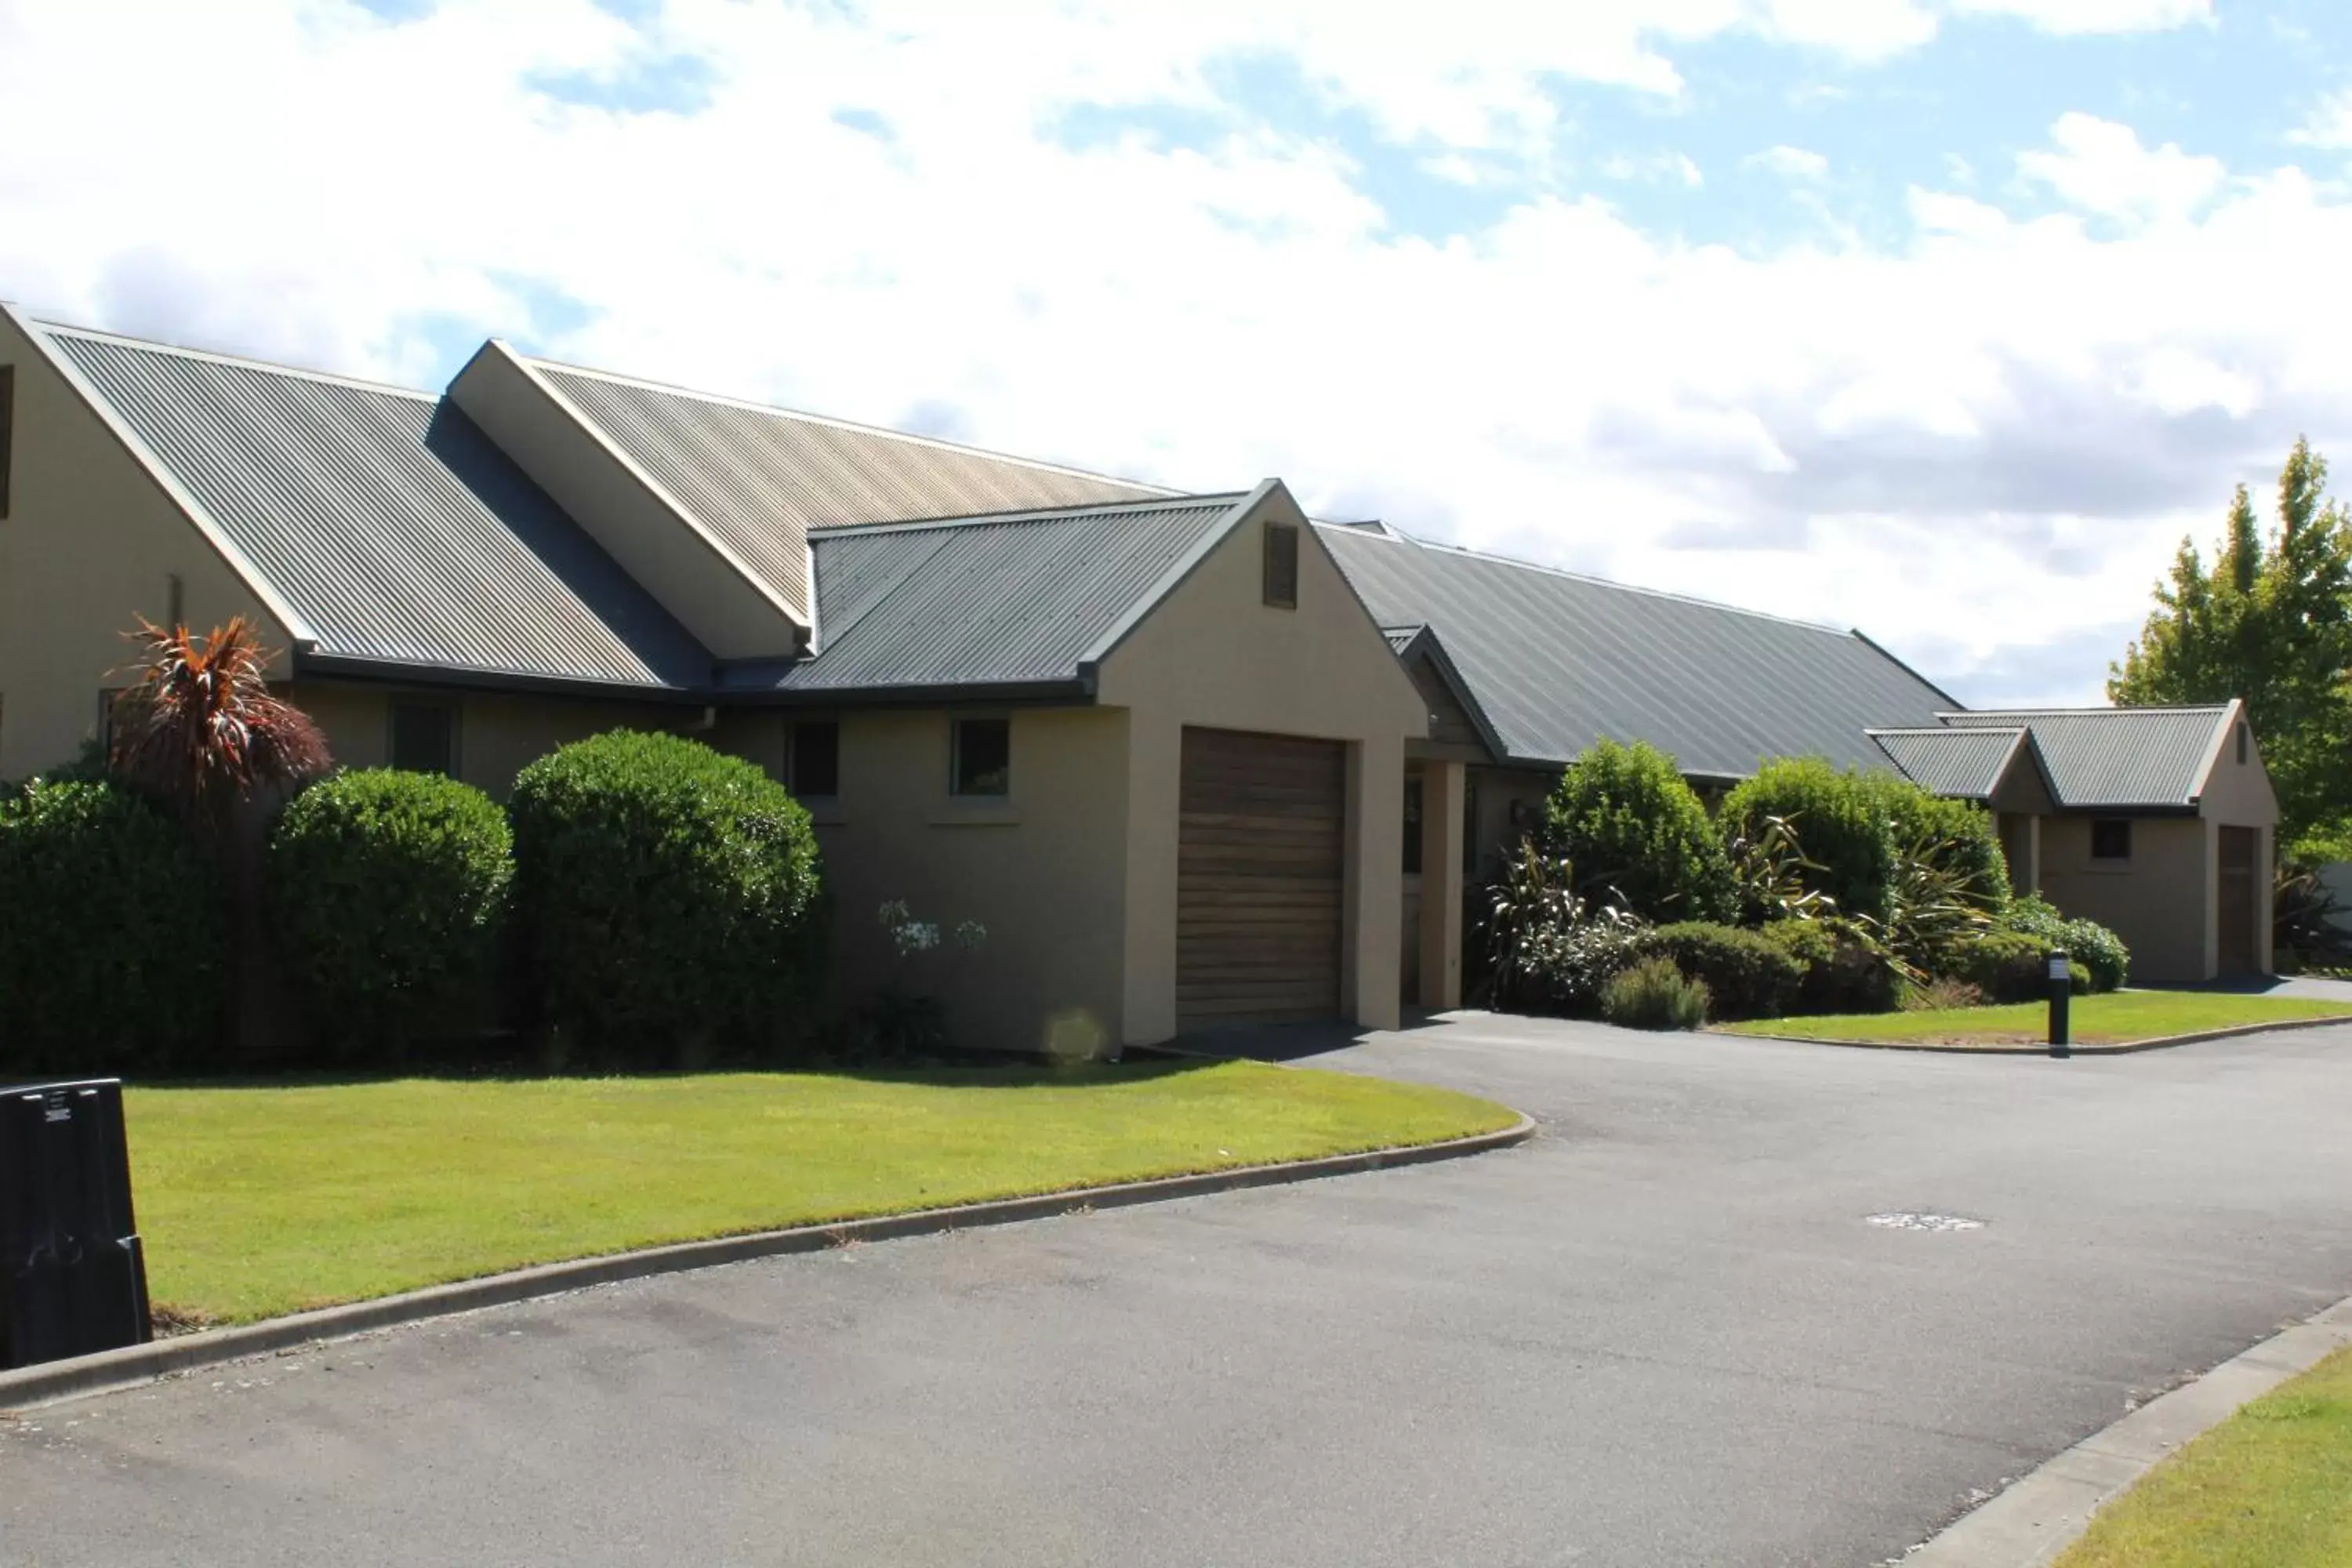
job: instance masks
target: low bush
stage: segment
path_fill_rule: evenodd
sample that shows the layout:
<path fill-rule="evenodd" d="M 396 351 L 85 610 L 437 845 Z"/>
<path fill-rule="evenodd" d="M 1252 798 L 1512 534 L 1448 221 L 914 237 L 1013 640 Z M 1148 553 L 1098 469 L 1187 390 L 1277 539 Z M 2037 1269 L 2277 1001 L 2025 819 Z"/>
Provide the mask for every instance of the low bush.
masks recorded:
<path fill-rule="evenodd" d="M 1908 780 L 1885 775 L 1874 779 L 1878 800 L 1889 821 L 1898 856 L 1916 856 L 1940 874 L 1945 886 L 1974 910 L 1996 917 L 2011 903 L 2011 888 L 1994 819 L 1990 812 L 1970 802 L 1937 796 Z"/>
<path fill-rule="evenodd" d="M 1709 996 L 1706 984 L 1685 975 L 1669 958 L 1661 955 L 1643 959 L 1613 976 L 1603 988 L 1601 1015 L 1609 1023 L 1622 1027 L 1661 1031 L 1697 1029 L 1707 1018 Z"/>
<path fill-rule="evenodd" d="M 1645 921 L 1725 921 L 1736 917 L 1737 900 L 1730 863 L 1702 804 L 1680 773 L 1673 758 L 1643 742 L 1627 747 L 1602 739 L 1566 769 L 1547 806 L 1546 847 L 1574 867 L 1576 891 L 1588 900 L 1612 905 Z"/>
<path fill-rule="evenodd" d="M 1769 762 L 1727 794 L 1720 810 L 1721 829 L 1727 839 L 1756 839 L 1767 831 L 1769 819 L 1780 818 L 1801 843 L 1804 864 L 1797 870 L 1807 889 L 1829 898 L 1839 914 L 1882 921 L 1886 917 L 1896 854 L 1895 838 L 1877 780 L 1855 772 L 1840 773 L 1821 758 L 1794 758 Z M 1759 919 L 1770 911 L 1750 910 L 1745 918 Z"/>
<path fill-rule="evenodd" d="M 272 905 L 278 917 L 288 966 L 310 1016 L 314 1047 L 328 1060 L 394 1059 L 417 1040 L 456 1038 L 488 1023 L 513 868 L 511 835 L 503 811 L 483 792 L 437 774 L 366 769 L 339 774 L 306 789 L 285 808 L 268 842 L 268 873 Z"/>
<path fill-rule="evenodd" d="M 1822 919 L 1775 921 L 1763 925 L 1759 934 L 1786 950 L 1802 968 L 1803 974 L 1788 1011 L 1798 1016 L 1888 1012 L 1896 1005 L 1896 976 L 1866 932 L 1853 923 L 1833 916 Z"/>
<path fill-rule="evenodd" d="M 1951 976 L 1937 976 L 1918 984 L 1904 984 L 1899 989 L 1898 1004 L 1900 1010 L 1909 1012 L 1941 1012 L 1977 1007 L 1985 1005 L 1988 997 L 1975 984 Z"/>
<path fill-rule="evenodd" d="M 2047 995 L 2047 943 L 2022 931 L 1998 929 L 1987 931 L 1955 943 L 1947 951 L 1939 966 L 1944 975 L 1972 986 L 1986 998 L 2000 1004 L 2038 1000 Z M 2076 989 L 2087 989 L 2087 971 L 2077 971 Z"/>
<path fill-rule="evenodd" d="M 1754 931 L 1704 922 L 1683 922 L 1643 931 L 1633 942 L 1633 952 L 1641 958 L 1665 957 L 1686 974 L 1706 984 L 1711 999 L 1711 1018 L 1726 1022 L 1784 1015 L 1800 993 L 1809 966 L 1786 945 Z"/>
<path fill-rule="evenodd" d="M 552 1029 L 559 1050 L 575 1040 L 599 1058 L 688 1066 L 721 1058 L 764 1057 L 805 1037 L 820 968 L 819 855 L 806 812 L 757 766 L 679 736 L 619 730 L 564 747 L 522 770 L 511 803 L 517 870 L 516 910 L 527 974 L 541 1023 Z"/>
<path fill-rule="evenodd" d="M 1633 941 L 1642 928 L 1632 917 L 1595 908 L 1575 891 L 1570 863 L 1525 840 L 1506 863 L 1503 876 L 1486 889 L 1477 935 L 1486 959 L 1481 1000 L 1504 1011 L 1588 1016 L 1597 1014 L 1607 980 L 1634 959 Z"/>
<path fill-rule="evenodd" d="M 206 1065 L 220 1047 L 230 958 L 223 893 L 215 874 L 179 826 L 127 789 L 106 782 L 32 780 L 0 802 L 0 1079 L 141 1073 Z"/>
<path fill-rule="evenodd" d="M 2120 989 L 2127 979 L 2129 956 L 2126 945 L 2112 931 L 2090 920 L 2067 918 L 2037 895 L 2014 900 L 2000 920 L 2001 928 L 2035 938 L 2047 949 L 2062 949 L 2088 976 L 2089 990 L 2101 994 Z"/>

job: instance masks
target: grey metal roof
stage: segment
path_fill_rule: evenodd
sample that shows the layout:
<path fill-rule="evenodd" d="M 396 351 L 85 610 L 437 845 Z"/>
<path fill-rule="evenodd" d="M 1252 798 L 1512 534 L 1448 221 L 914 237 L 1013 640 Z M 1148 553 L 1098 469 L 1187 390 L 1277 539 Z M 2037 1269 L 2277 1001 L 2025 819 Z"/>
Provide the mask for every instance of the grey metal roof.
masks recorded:
<path fill-rule="evenodd" d="M 1869 731 L 1869 736 L 1903 774 L 1932 794 L 1978 801 L 1990 800 L 2020 749 L 2027 744 L 2029 731 L 2020 727 L 1937 728 Z"/>
<path fill-rule="evenodd" d="M 320 655 L 499 675 L 667 689 L 708 686 L 710 657 L 505 457 L 458 408 L 432 396 L 47 324 L 37 328 L 307 624 Z"/>
<path fill-rule="evenodd" d="M 817 656 L 782 676 L 778 690 L 832 693 L 949 687 L 999 688 L 1076 681 L 1082 664 L 1160 587 L 1189 554 L 1233 519 L 1247 494 L 1176 498 L 1119 506 L 992 515 L 941 522 L 819 531 L 812 540 L 818 585 Z"/>
<path fill-rule="evenodd" d="M 1685 773 L 1736 777 L 1751 773 L 1761 760 L 1780 755 L 1820 755 L 1841 766 L 1884 767 L 1885 759 L 1864 732 L 1871 726 L 1930 725 L 1952 700 L 1860 636 L 1625 586 L 1496 557 L 1343 527 L 1325 527 L 1320 535 L 1360 595 L 1383 626 L 1423 622 L 1434 629 L 1511 760 L 1557 765 L 1572 760 L 1599 738 L 1647 741 L 1674 755 Z"/>
<path fill-rule="evenodd" d="M 2046 763 L 2059 804 L 2067 809 L 2181 807 L 2194 805 L 2233 708 L 2226 705 L 2176 708 L 2023 710 L 1947 712 L 1937 717 L 1950 727 L 2029 728 Z"/>
<path fill-rule="evenodd" d="M 806 605 L 806 539 L 816 528 L 1166 497 L 1168 490 L 894 432 L 862 426 L 535 360 L 527 363 L 694 519 L 719 539 L 769 588 L 793 605 Z"/>

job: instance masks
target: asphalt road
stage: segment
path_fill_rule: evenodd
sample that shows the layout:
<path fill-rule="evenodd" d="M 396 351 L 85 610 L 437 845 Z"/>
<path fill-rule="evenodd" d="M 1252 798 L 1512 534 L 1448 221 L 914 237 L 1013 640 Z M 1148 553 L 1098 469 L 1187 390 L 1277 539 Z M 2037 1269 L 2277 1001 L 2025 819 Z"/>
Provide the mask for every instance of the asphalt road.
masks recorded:
<path fill-rule="evenodd" d="M 1544 1133 L 1521 1149 L 1464 1162 L 727 1268 L 473 1315 L 0 1421 L 0 1562 L 11 1565 L 548 1563 L 1040 1565 L 1876 1564 L 2154 1391 L 2352 1291 L 2352 1029 L 2329 1028 L 2107 1059 L 1968 1058 L 1664 1037 L 1469 1016 L 1323 1059 L 1489 1092 L 1539 1117 Z M 1976 1230 L 1891 1230 L 1864 1216 L 1905 1209 L 1982 1220 Z"/>

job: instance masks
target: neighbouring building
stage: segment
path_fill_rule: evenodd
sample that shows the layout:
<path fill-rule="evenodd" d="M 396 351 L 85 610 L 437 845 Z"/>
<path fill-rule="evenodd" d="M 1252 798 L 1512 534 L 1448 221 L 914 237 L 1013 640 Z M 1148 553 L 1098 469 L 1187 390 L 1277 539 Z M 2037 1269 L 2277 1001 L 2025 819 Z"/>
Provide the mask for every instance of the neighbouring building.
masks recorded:
<path fill-rule="evenodd" d="M 534 359 L 491 342 L 436 395 L 36 321 L 0 313 L 0 778 L 58 764 L 100 731 L 136 618 L 207 626 L 244 614 L 279 651 L 275 674 L 348 764 L 439 769 L 502 795 L 522 764 L 567 741 L 621 724 L 688 731 L 768 767 L 811 807 L 825 855 L 845 987 L 871 984 L 891 960 L 873 910 L 902 898 L 923 918 L 985 924 L 986 946 L 937 976 L 967 1038 L 992 1046 L 1098 1054 L 1221 1024 L 1339 1016 L 1370 1027 L 1461 999 L 1465 894 L 1534 815 L 1558 770 L 1598 736 L 1652 740 L 1717 791 L 1775 754 L 1900 769 L 2000 811 L 2018 879 L 2125 931 L 2147 978 L 2197 978 L 2267 954 L 2267 920 L 2247 947 L 2225 890 L 2266 881 L 2274 807 L 2235 710 L 2129 717 L 1972 714 L 1864 637 L 1416 542 L 1387 527 L 1314 524 L 1280 482 L 1188 494 Z M 2076 783 L 2069 769 L 2104 745 L 2126 761 L 2124 784 Z M 2240 738 L 2190 778 L 2179 733 Z M 1973 749 L 1944 776 L 1919 759 L 1962 731 Z"/>

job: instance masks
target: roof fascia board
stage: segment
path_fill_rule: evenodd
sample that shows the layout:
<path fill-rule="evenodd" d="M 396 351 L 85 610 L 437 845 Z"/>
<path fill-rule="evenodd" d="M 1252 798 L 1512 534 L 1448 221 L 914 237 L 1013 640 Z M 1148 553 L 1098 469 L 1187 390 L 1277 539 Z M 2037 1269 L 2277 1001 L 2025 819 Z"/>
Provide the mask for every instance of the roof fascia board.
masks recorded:
<path fill-rule="evenodd" d="M 480 690 L 524 691 L 663 703 L 697 703 L 710 700 L 705 689 L 605 681 L 469 666 L 304 650 L 298 653 L 292 664 L 295 678 L 325 678 L 378 683 L 438 686 Z"/>
<path fill-rule="evenodd" d="M 1277 493 L 1286 494 L 1279 479 L 1265 479 L 1189 547 L 1150 589 L 1134 603 L 1078 662 L 1079 679 L 1090 693 L 1095 689 L 1101 664 L 1126 641 L 1155 608 L 1178 589 L 1225 540 L 1250 520 Z"/>
<path fill-rule="evenodd" d="M 992 512 L 947 515 L 934 518 L 913 518 L 859 524 L 814 525 L 809 531 L 810 541 L 867 537 L 877 535 L 980 527 L 1074 521 L 1090 514 L 1160 510 L 1220 504 L 1228 505 L 1244 499 L 1246 492 L 1203 492 L 1155 496 L 1140 500 L 1080 502 L 1060 507 L 1016 509 Z"/>
<path fill-rule="evenodd" d="M 2207 748 L 2202 763 L 2195 776 L 2196 784 L 2187 799 L 2190 805 L 2199 805 L 2210 786 L 2213 773 L 2220 763 L 2221 757 L 2236 723 L 2242 718 L 2243 700 L 2233 697 L 2223 710 Z"/>
<path fill-rule="evenodd" d="M 518 353 L 501 339 L 487 340 L 451 382 L 449 396 L 504 449 L 508 445 L 487 420 L 469 406 L 468 379 L 483 376 L 486 363 L 517 378 L 564 419 L 627 481 L 673 519 L 687 539 L 741 583 L 742 589 L 781 617 L 800 642 L 805 643 L 813 626 L 814 608 L 794 605 L 762 582 L 725 543 L 616 444 L 604 428 L 562 393 L 531 359 Z M 693 631 L 699 632 L 675 605 L 665 605 Z M 553 489 L 532 473 L 533 480 L 553 494 Z M 507 455 L 530 470 L 510 449 Z M 617 553 L 600 538 L 608 553 Z M 814 599 L 814 586 L 812 576 L 809 595 Z M 577 509 L 566 507 L 579 521 Z M 629 574 L 644 582 L 641 573 Z"/>
<path fill-rule="evenodd" d="M 1500 761 L 1511 755 L 1451 658 L 1434 627 L 1424 625 L 1398 654 L 1400 662 L 1418 651 L 1426 657 L 1449 691 L 1473 722 L 1491 758 Z"/>
<path fill-rule="evenodd" d="M 904 685 L 834 688 L 788 686 L 754 691 L 723 691 L 714 699 L 719 705 L 799 709 L 965 705 L 1085 705 L 1093 701 L 1094 690 L 1089 681 L 1066 679 L 961 684 L 929 682 Z"/>
<path fill-rule="evenodd" d="M 192 492 L 184 488 L 94 384 L 50 341 L 45 330 L 12 306 L 0 303 L 0 311 L 47 365 L 68 386 L 163 495 L 176 509 L 236 578 L 278 622 L 296 654 L 316 646 L 318 637 L 304 617 L 286 600 Z"/>

